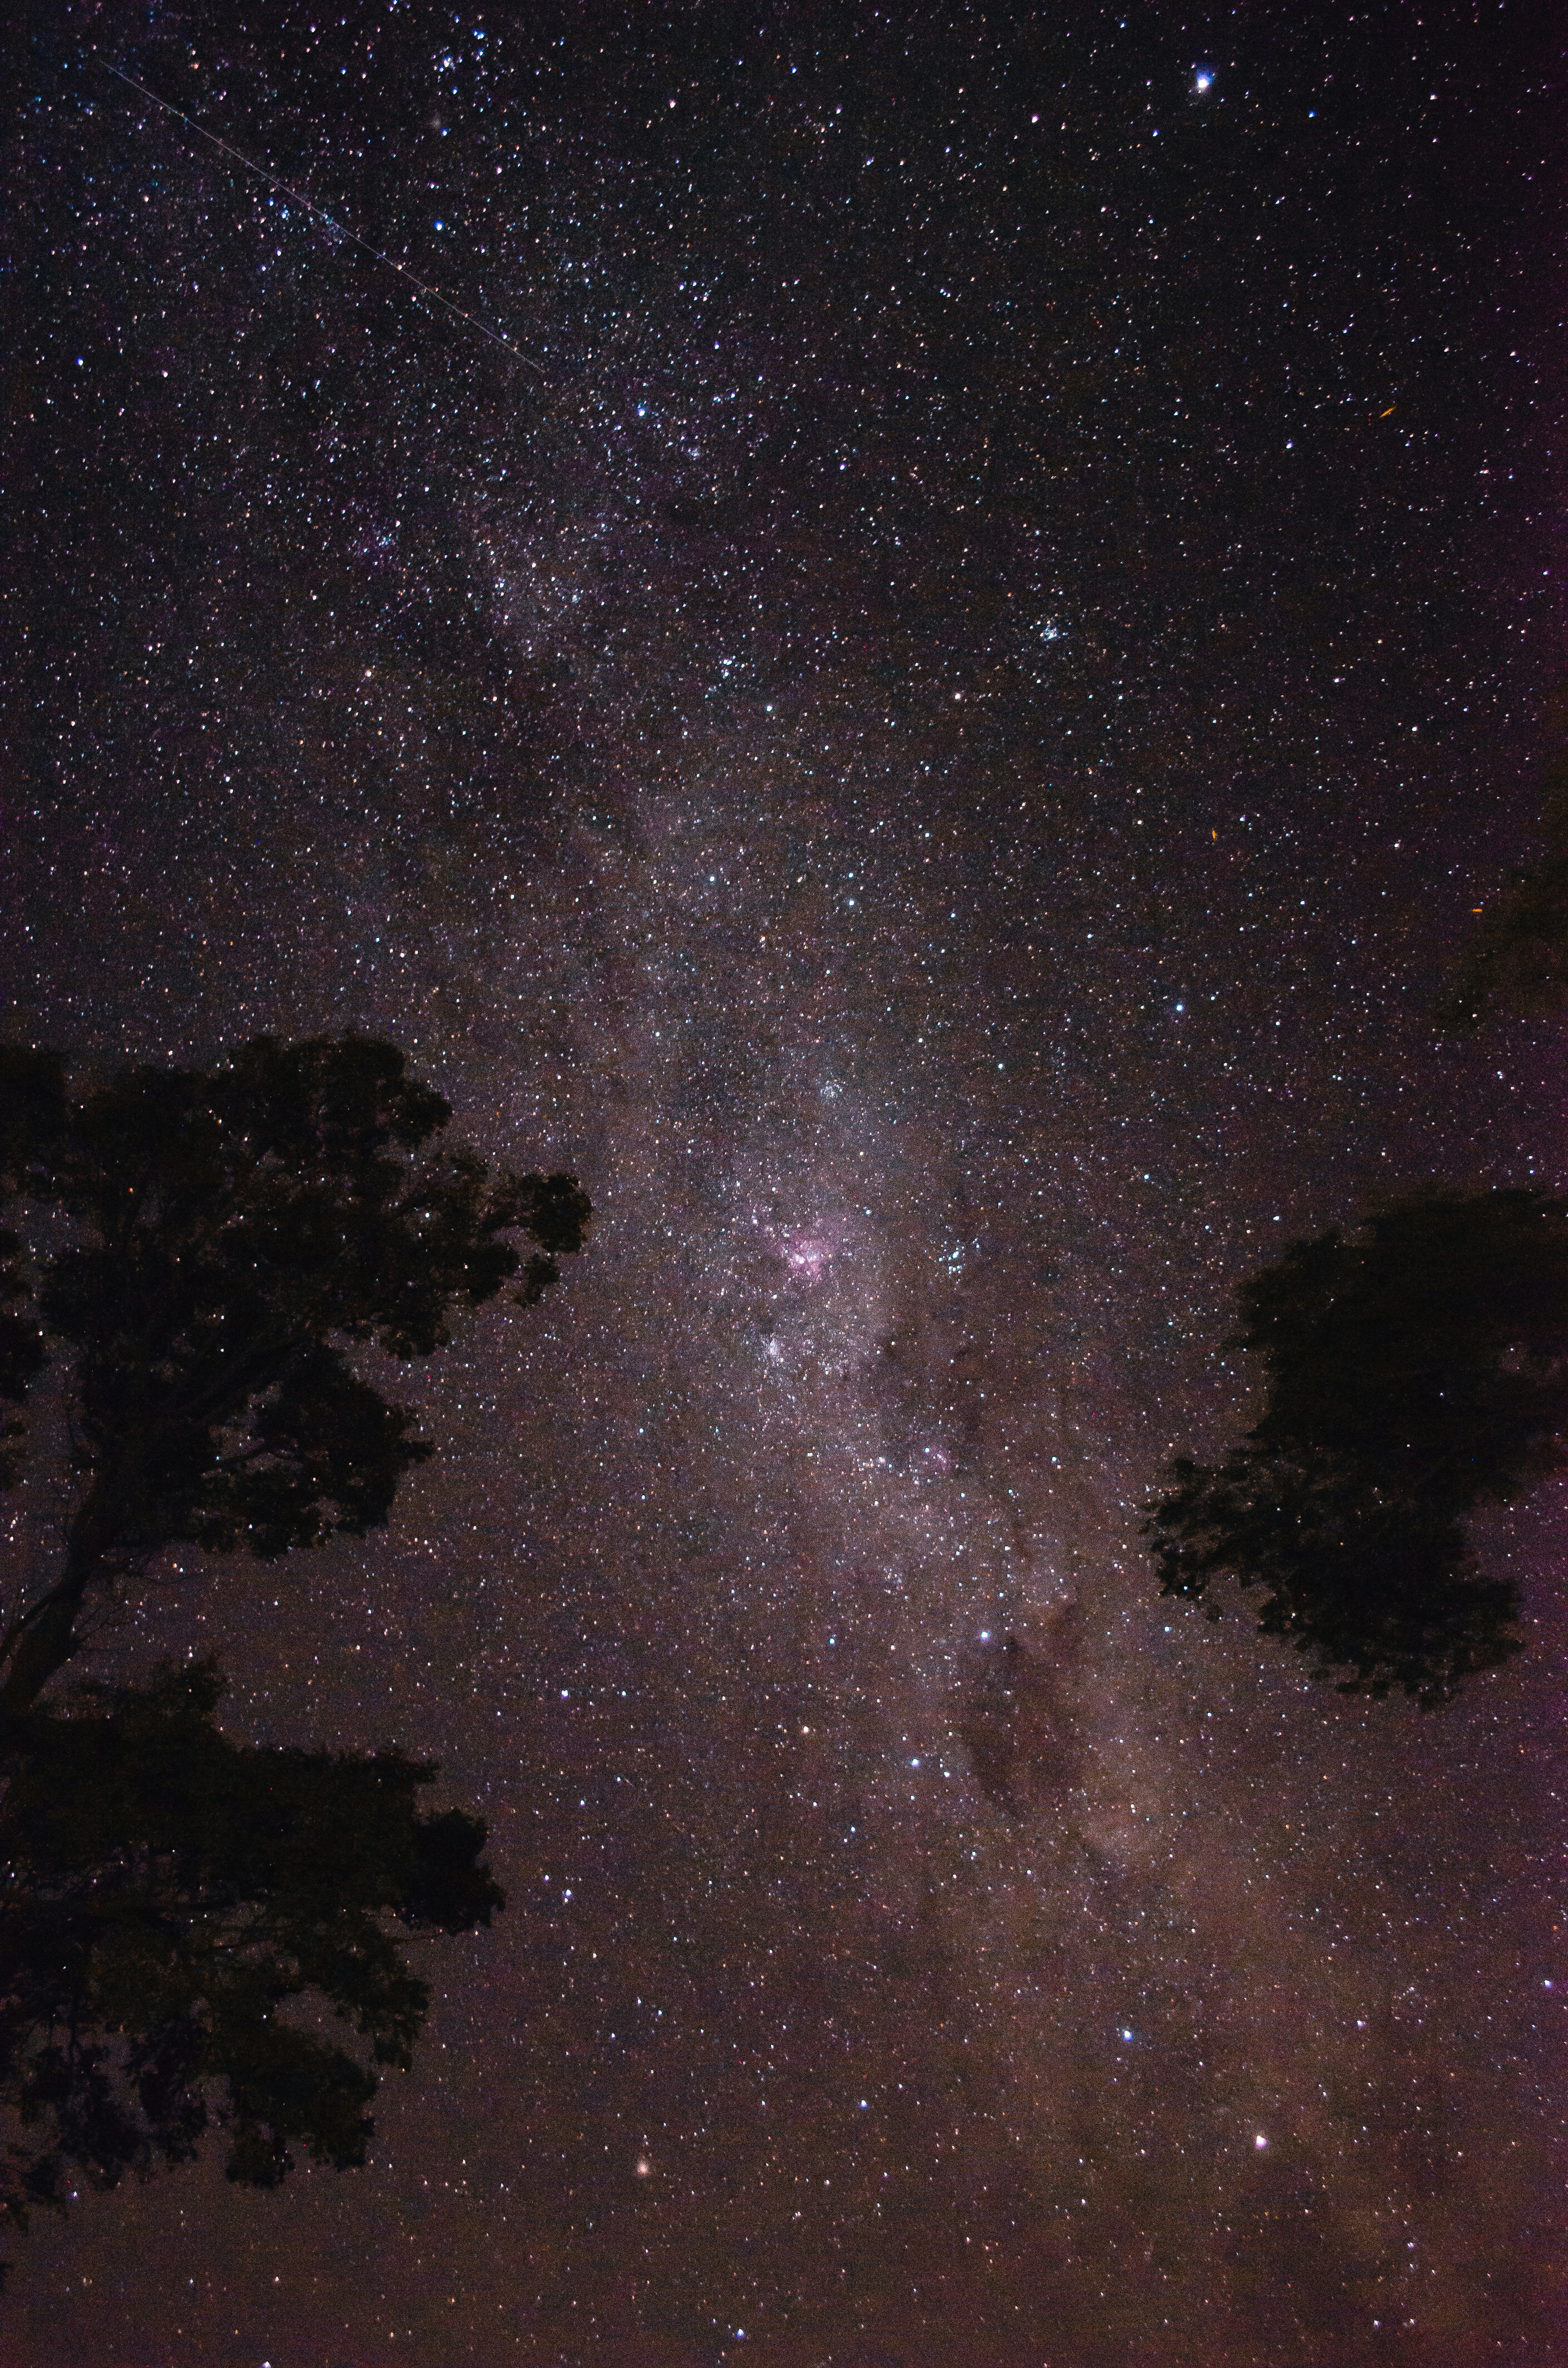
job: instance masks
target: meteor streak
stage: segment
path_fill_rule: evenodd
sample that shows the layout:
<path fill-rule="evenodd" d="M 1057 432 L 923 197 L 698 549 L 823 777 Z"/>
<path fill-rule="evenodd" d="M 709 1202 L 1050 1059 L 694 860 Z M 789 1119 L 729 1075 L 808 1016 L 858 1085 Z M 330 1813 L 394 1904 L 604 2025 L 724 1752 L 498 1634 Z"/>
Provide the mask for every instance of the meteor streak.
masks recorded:
<path fill-rule="evenodd" d="M 97 60 L 108 73 L 187 127 L 190 131 L 370 256 L 376 261 L 399 275 L 404 285 L 544 378 L 547 373 L 504 334 L 444 296 L 438 290 L 418 279 L 405 265 L 381 249 L 325 209 L 221 137 L 211 132 L 187 113 L 101 56 Z"/>

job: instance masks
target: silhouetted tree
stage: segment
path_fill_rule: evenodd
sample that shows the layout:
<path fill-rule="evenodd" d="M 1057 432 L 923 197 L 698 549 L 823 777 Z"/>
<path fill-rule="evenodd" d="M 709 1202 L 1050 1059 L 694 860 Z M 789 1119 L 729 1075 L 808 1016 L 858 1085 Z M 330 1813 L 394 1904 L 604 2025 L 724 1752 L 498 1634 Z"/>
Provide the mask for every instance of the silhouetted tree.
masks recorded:
<path fill-rule="evenodd" d="M 450 1110 L 387 1043 L 349 1038 L 253 1042 L 207 1069 L 132 1068 L 76 1096 L 51 1055 L 0 1051 L 0 1443 L 6 1484 L 25 1474 L 25 1406 L 41 1388 L 69 1468 L 49 1474 L 65 1506 L 54 1564 L 10 1583 L 0 1645 L 0 2091 L 13 2114 L 0 2206 L 15 2221 L 80 2178 L 96 2185 L 188 2155 L 212 2121 L 231 2131 L 230 2177 L 269 2185 L 288 2169 L 291 2142 L 342 2168 L 364 2158 L 375 2072 L 288 2016 L 290 2000 L 327 2005 L 369 2041 L 371 2064 L 407 2064 L 427 1995 L 402 1962 L 384 1919 L 455 1932 L 488 1922 L 502 1896 L 481 1860 L 485 1827 L 458 1812 L 422 1814 L 415 1796 L 437 1771 L 392 1753 L 369 1758 L 244 1748 L 224 1738 L 214 1719 L 222 1683 L 209 1663 L 132 1686 L 40 1700 L 125 1580 L 180 1546 L 267 1559 L 384 1523 L 403 1473 L 432 1451 L 352 1360 L 358 1349 L 411 1360 L 447 1343 L 453 1309 L 491 1301 L 508 1282 L 531 1304 L 583 1241 L 589 1204 L 573 1178 L 491 1173 L 473 1153 L 440 1142 Z"/>
<path fill-rule="evenodd" d="M 1532 863 L 1516 871 L 1502 897 L 1483 916 L 1438 1003 L 1438 1025 L 1456 1030 L 1476 1027 L 1489 1010 L 1524 1017 L 1554 1017 L 1568 1004 L 1568 700 L 1562 700 L 1548 722 L 1548 754 L 1543 768 L 1542 854 Z"/>
<path fill-rule="evenodd" d="M 1169 1469 L 1170 1488 L 1144 1522 L 1165 1593 L 1200 1601 L 1216 1617 L 1210 1584 L 1223 1575 L 1264 1589 L 1258 1627 L 1312 1655 L 1320 1678 L 1340 1672 L 1339 1691 L 1380 1696 L 1397 1687 L 1428 1705 L 1447 1699 L 1464 1678 L 1517 1652 L 1516 1587 L 1478 1572 L 1463 1520 L 1478 1504 L 1510 1502 L 1568 1463 L 1568 1205 L 1525 1190 L 1471 1195 L 1427 1193 L 1393 1203 L 1348 1235 L 1337 1229 L 1297 1244 L 1241 1288 L 1238 1345 L 1263 1355 L 1267 1386 L 1261 1419 L 1217 1467 L 1179 1457 Z"/>
<path fill-rule="evenodd" d="M 5 1741 L 4 1872 L 8 1889 L 0 1920 L 0 2068 L 22 2135 L 9 2146 L 7 2202 L 15 2220 L 33 2203 L 60 2204 L 74 2178 L 109 2187 L 124 2174 L 188 2158 L 210 2124 L 229 2130 L 231 2179 L 268 2187 L 286 2175 L 293 2142 L 340 2169 L 364 2160 L 377 2078 L 357 2056 L 278 2011 L 312 1993 L 369 2042 L 372 2064 L 407 2067 L 429 2001 L 426 1986 L 408 1971 L 383 1921 L 456 1933 L 487 1924 L 504 1896 L 479 1858 L 486 1827 L 460 1812 L 419 1815 L 415 1794 L 437 1771 L 394 1752 L 361 1757 L 238 1747 L 221 1734 L 212 1714 L 222 1689 L 212 1663 L 204 1661 L 138 1688 L 84 1688 L 64 1715 L 35 1709 L 11 1720 Z"/>

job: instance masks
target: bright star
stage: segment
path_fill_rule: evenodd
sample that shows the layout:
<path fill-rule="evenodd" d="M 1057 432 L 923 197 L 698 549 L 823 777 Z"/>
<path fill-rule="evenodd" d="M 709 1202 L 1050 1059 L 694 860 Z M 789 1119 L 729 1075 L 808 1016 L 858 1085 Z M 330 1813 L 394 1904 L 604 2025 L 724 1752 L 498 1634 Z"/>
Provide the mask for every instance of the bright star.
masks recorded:
<path fill-rule="evenodd" d="M 1210 87 L 1214 78 L 1211 71 L 1201 67 L 1196 70 L 1195 78 L 1195 87 L 1199 93 L 1206 93 Z"/>

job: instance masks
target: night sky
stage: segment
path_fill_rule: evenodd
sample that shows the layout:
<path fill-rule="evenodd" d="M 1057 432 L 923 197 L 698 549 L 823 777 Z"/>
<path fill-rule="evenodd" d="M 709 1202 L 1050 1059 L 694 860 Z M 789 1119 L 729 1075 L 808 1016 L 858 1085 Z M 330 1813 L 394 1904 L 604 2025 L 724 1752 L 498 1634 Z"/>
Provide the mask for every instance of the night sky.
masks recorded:
<path fill-rule="evenodd" d="M 236 1735 L 439 1756 L 442 1798 L 483 1807 L 510 1907 L 493 1931 L 417 1949 L 438 2001 L 415 2073 L 388 2080 L 370 2167 L 236 2193 L 212 2159 L 14 2243 L 0 2360 L 112 2368 L 1467 2368 L 1568 2357 L 1560 2158 L 1568 1963 L 1561 1947 L 1564 1509 L 1539 1499 L 1489 1541 L 1526 1588 L 1531 1653 L 1438 1713 L 1340 1701 L 1284 1652 L 1159 1600 L 1136 1524 L 1173 1447 L 1212 1452 L 1245 1416 L 1247 1378 L 1223 1348 L 1234 1283 L 1291 1236 L 1417 1181 L 1564 1183 L 1562 1032 L 1517 1025 L 1445 1042 L 1431 1007 L 1471 916 L 1529 850 L 1543 703 L 1561 668 L 1562 27 L 1515 6 L 941 7 L 82 4 L 36 7 L 7 148 L 10 572 L 3 1026 L 85 1057 L 203 1058 L 247 1033 L 367 1030 L 395 1038 L 489 1156 L 581 1174 L 598 1212 L 590 1248 L 539 1311 L 486 1311 L 414 1384 L 439 1456 L 410 1481 L 386 1533 L 285 1563 L 156 1572 L 102 1650 L 108 1673 L 218 1645 Z M 277 176 L 273 187 L 107 69 L 111 63 Z"/>

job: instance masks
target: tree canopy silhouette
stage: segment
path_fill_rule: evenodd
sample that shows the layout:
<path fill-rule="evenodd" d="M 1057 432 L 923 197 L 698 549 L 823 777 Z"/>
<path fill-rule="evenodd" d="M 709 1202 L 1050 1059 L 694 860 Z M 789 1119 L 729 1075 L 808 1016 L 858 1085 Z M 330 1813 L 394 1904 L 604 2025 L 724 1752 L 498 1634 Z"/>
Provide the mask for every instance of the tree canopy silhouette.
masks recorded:
<path fill-rule="evenodd" d="M 131 1068 L 74 1095 L 59 1059 L 0 1049 L 0 1486 L 37 1475 L 62 1495 L 59 1544 L 48 1565 L 8 1580 L 0 1645 L 0 2088 L 14 2122 L 0 2173 L 0 2209 L 16 2222 L 81 2179 L 98 2185 L 188 2156 L 211 2123 L 230 2130 L 229 2176 L 270 2185 L 289 2169 L 292 2144 L 340 2168 L 363 2160 L 377 2077 L 359 2056 L 309 2030 L 308 2010 L 325 2005 L 369 2041 L 370 2065 L 407 2065 L 427 1996 L 400 1956 L 387 1922 L 456 1932 L 487 1923 L 503 1896 L 481 1860 L 485 1827 L 459 1812 L 422 1813 L 416 1796 L 437 1771 L 397 1754 L 331 1755 L 238 1747 L 216 1724 L 222 1683 L 211 1662 L 164 1672 L 156 1682 L 42 1698 L 124 1583 L 178 1547 L 268 1559 L 384 1523 L 403 1474 L 432 1451 L 355 1362 L 356 1350 L 413 1360 L 449 1342 L 453 1311 L 510 1294 L 532 1304 L 583 1241 L 590 1207 L 574 1178 L 501 1172 L 441 1140 L 451 1112 L 389 1043 L 354 1038 L 252 1042 L 206 1069 Z M 54 1468 L 29 1474 L 25 1416 L 35 1391 L 48 1406 L 43 1437 L 66 1442 Z"/>
<path fill-rule="evenodd" d="M 1530 1018 L 1555 1017 L 1568 1005 L 1568 698 L 1561 698 L 1549 719 L 1547 754 L 1543 768 L 1542 852 L 1534 862 L 1517 871 L 1500 899 L 1485 911 L 1440 998 L 1437 1017 L 1443 1029 L 1468 1030 L 1478 1026 L 1489 1011 Z"/>
<path fill-rule="evenodd" d="M 1394 1202 L 1348 1235 L 1337 1229 L 1290 1246 L 1281 1258 L 1241 1286 L 1239 1346 L 1263 1355 L 1267 1388 L 1261 1419 L 1216 1467 L 1180 1456 L 1169 1467 L 1170 1488 L 1144 1522 L 1165 1594 L 1198 1600 L 1216 1618 L 1212 1582 L 1222 1576 L 1264 1590 L 1258 1628 L 1313 1656 L 1317 1677 L 1336 1676 L 1340 1691 L 1381 1696 L 1396 1687 L 1428 1706 L 1519 1650 L 1517 1588 L 1478 1571 L 1464 1520 L 1478 1505 L 1510 1503 L 1568 1462 L 1568 1204 L 1522 1189 L 1475 1194 L 1426 1193 Z"/>

